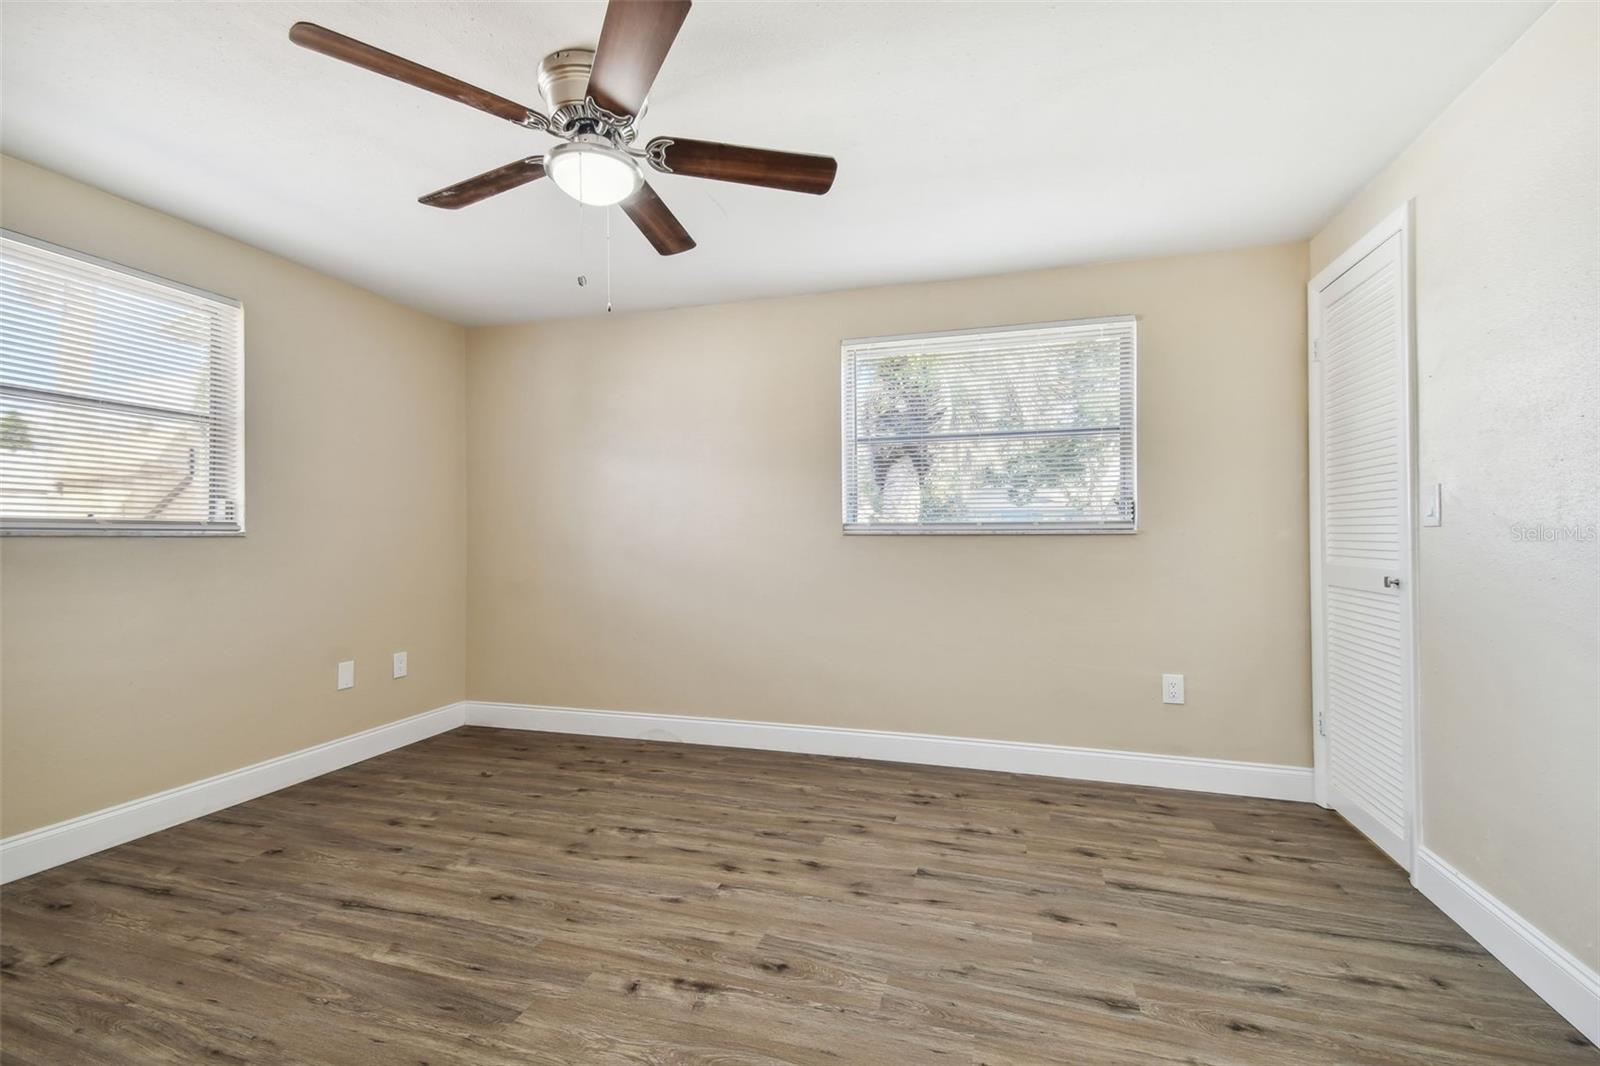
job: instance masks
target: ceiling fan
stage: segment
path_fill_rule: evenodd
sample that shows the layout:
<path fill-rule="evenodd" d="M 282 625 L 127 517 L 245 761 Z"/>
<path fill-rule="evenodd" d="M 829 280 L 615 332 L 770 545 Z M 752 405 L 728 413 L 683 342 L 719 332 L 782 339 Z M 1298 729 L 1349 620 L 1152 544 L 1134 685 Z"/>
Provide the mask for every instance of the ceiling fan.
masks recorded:
<path fill-rule="evenodd" d="M 300 21 L 291 28 L 290 39 L 298 45 L 455 100 L 527 128 L 552 134 L 564 141 L 544 154 L 521 159 L 420 197 L 421 204 L 451 209 L 467 206 L 548 175 L 563 192 L 588 206 L 618 205 L 659 253 L 668 256 L 694 248 L 696 243 L 644 178 L 643 164 L 661 173 L 711 179 L 820 195 L 830 189 L 838 167 L 834 158 L 753 148 L 685 138 L 657 137 L 636 148 L 636 123 L 644 113 L 648 93 L 691 6 L 690 0 L 609 0 L 596 50 L 569 49 L 549 54 L 538 65 L 538 85 L 549 115 L 318 25 Z"/>

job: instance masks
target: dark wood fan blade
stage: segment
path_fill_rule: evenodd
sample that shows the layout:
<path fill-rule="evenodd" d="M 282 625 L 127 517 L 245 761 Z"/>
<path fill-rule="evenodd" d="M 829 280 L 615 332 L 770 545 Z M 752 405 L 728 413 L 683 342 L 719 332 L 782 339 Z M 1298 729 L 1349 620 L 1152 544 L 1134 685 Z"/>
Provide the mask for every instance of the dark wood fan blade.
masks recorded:
<path fill-rule="evenodd" d="M 549 121 L 544 115 L 525 106 L 437 71 L 312 23 L 298 21 L 290 30 L 290 40 L 303 47 L 457 101 L 515 123 L 537 129 L 546 129 Z"/>
<path fill-rule="evenodd" d="M 545 173 L 542 157 L 531 157 L 510 163 L 453 185 L 443 188 L 419 198 L 419 203 L 440 208 L 455 209 L 470 205 L 502 192 L 507 191 L 543 177 Z"/>
<path fill-rule="evenodd" d="M 659 253 L 664 256 L 677 254 L 694 248 L 696 243 L 673 214 L 656 194 L 649 184 L 645 183 L 635 195 L 620 205 L 624 212 Z"/>
<path fill-rule="evenodd" d="M 830 157 L 774 151 L 698 140 L 661 137 L 653 139 L 648 146 L 648 158 L 653 167 L 662 172 L 820 195 L 829 191 L 837 174 L 837 161 Z"/>
<path fill-rule="evenodd" d="M 600 107 L 616 115 L 637 116 L 691 6 L 690 0 L 610 0 L 590 73 L 588 96 Z"/>

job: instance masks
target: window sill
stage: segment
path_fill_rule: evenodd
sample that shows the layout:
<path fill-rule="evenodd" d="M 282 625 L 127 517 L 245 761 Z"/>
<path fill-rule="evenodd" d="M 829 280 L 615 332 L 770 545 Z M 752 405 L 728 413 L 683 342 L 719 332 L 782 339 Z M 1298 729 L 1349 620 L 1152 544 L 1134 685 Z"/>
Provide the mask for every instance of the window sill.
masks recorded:
<path fill-rule="evenodd" d="M 1129 535 L 1140 531 L 1135 527 L 1091 528 L 1033 527 L 954 527 L 950 528 L 922 527 L 901 528 L 846 526 L 841 529 L 846 536 L 1028 536 Z"/>
<path fill-rule="evenodd" d="M 199 537 L 203 538 L 222 537 L 242 538 L 246 535 L 244 529 L 217 529 L 125 528 L 0 528 L 0 538 L 9 537 L 91 537 L 102 538 L 125 537 Z"/>

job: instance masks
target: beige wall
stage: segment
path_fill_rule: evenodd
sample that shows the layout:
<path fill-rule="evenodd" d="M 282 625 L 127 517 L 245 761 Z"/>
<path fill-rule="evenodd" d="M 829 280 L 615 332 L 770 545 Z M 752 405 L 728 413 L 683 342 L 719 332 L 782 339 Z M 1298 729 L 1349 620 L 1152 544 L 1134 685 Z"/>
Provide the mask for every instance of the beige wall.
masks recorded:
<path fill-rule="evenodd" d="M 1305 765 L 1310 763 L 1304 358 L 1306 245 L 1298 245 L 633 315 L 474 330 L 469 335 L 469 695 L 476 699 L 922 732 Z M 840 533 L 839 344 L 841 338 L 1118 314 L 1139 315 L 1140 533 L 1120 536 L 846 537 Z M 1161 673 L 1187 674 L 1187 706 L 1161 705 Z"/>
<path fill-rule="evenodd" d="M 1422 483 L 1443 483 L 1443 525 L 1420 530 L 1421 779 L 1423 842 L 1593 967 L 1600 962 L 1600 545 L 1593 537 L 1600 515 L 1600 351 L 1597 135 L 1597 8 L 1589 3 L 1559 3 L 1312 241 L 1312 270 L 1320 270 L 1390 210 L 1415 197 L 1419 468 Z M 1588 540 L 1518 540 L 1517 529 L 1540 526 L 1586 530 Z"/>
<path fill-rule="evenodd" d="M 461 699 L 464 686 L 464 330 L 243 245 L 16 160 L 0 159 L 0 217 L 8 228 L 240 299 L 246 308 L 247 536 L 240 538 L 0 538 L 0 738 L 3 744 L 0 832 L 9 835 L 229 770 Z M 358 684 L 348 692 L 334 691 L 335 663 L 351 656 L 358 660 Z M 401 648 L 410 652 L 410 678 L 391 681 L 388 656 Z"/>

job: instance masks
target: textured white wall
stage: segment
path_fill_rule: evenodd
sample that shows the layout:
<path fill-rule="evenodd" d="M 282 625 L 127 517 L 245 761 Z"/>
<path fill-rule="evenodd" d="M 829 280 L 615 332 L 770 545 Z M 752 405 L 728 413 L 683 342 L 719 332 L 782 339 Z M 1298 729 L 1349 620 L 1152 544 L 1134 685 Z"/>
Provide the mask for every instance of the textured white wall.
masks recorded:
<path fill-rule="evenodd" d="M 1423 831 L 1425 843 L 1590 965 L 1600 964 L 1600 564 L 1600 356 L 1598 352 L 1600 268 L 1596 110 L 1599 7 L 1573 2 L 1558 4 L 1312 241 L 1312 270 L 1317 272 L 1396 205 L 1415 197 L 1420 469 L 1421 483 L 1443 482 L 1443 526 L 1421 529 L 1420 630 Z"/>

